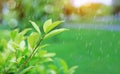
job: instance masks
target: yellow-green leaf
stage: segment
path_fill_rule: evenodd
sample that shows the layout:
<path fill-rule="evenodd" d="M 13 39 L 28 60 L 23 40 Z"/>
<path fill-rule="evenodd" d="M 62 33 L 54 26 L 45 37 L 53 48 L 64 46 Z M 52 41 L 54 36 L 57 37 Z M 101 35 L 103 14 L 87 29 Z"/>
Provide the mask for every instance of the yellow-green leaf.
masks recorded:
<path fill-rule="evenodd" d="M 12 40 L 13 39 L 14 40 L 18 33 L 18 29 L 13 30 L 10 34 Z"/>
<path fill-rule="evenodd" d="M 68 66 L 66 62 L 64 60 L 60 59 L 60 63 L 63 70 L 65 74 L 68 73 Z"/>
<path fill-rule="evenodd" d="M 47 53 L 42 56 L 48 58 L 50 57 L 53 57 L 57 54 L 53 53 Z"/>
<path fill-rule="evenodd" d="M 39 28 L 35 22 L 31 21 L 29 21 L 33 26 L 40 35 L 41 33 L 41 32 Z"/>
<path fill-rule="evenodd" d="M 0 41 L 3 47 L 6 48 L 7 46 L 7 41 L 5 39 L 1 39 L 1 41 Z"/>
<path fill-rule="evenodd" d="M 43 26 L 43 29 L 45 33 L 48 33 L 48 29 L 49 27 L 52 23 L 52 19 L 50 19 L 46 21 Z"/>
<path fill-rule="evenodd" d="M 75 70 L 79 67 L 78 66 L 74 66 L 69 69 L 69 74 L 74 74 Z"/>
<path fill-rule="evenodd" d="M 25 35 L 29 30 L 30 32 L 31 28 L 26 28 L 28 29 L 24 29 L 21 33 L 20 31 L 20 34 Z"/>
<path fill-rule="evenodd" d="M 28 38 L 28 43 L 31 48 L 34 48 L 35 45 L 40 35 L 41 34 L 39 34 L 35 32 L 31 33 L 31 34 Z"/>
<path fill-rule="evenodd" d="M 53 23 L 47 28 L 47 32 L 49 32 L 56 27 L 61 23 L 64 21 L 57 21 Z"/>
<path fill-rule="evenodd" d="M 51 33 L 46 34 L 45 39 L 49 38 L 58 34 L 67 30 L 69 29 L 64 28 L 60 28 L 62 29 L 57 29 L 50 32 Z"/>
<path fill-rule="evenodd" d="M 31 70 L 33 67 L 34 69 L 34 66 L 30 66 L 24 69 L 19 73 L 17 74 L 25 74 Z"/>

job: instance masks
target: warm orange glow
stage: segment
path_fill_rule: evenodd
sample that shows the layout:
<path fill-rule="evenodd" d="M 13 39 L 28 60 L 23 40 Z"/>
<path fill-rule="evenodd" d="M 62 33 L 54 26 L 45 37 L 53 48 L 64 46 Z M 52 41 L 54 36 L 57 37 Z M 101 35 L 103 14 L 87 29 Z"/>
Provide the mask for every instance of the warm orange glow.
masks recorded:
<path fill-rule="evenodd" d="M 68 16 L 72 14 L 76 14 L 77 15 L 90 17 L 97 16 L 105 15 L 106 13 L 107 12 L 102 9 L 105 7 L 107 7 L 107 5 L 100 3 L 91 3 L 93 2 L 89 3 L 86 3 L 82 5 L 79 7 L 75 7 L 72 5 L 70 5 L 72 4 L 68 2 L 68 3 L 64 5 L 64 14 Z"/>
<path fill-rule="evenodd" d="M 112 4 L 112 0 L 70 0 L 71 4 L 75 7 L 79 7 L 85 4 L 90 3 L 101 3 L 107 5 L 111 5 Z"/>

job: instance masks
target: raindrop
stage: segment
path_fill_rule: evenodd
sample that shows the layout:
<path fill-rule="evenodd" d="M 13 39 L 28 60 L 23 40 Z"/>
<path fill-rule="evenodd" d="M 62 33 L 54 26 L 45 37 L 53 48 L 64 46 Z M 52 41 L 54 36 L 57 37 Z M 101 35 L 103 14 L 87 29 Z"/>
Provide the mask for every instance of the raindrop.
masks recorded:
<path fill-rule="evenodd" d="M 106 58 L 109 58 L 110 56 L 110 54 L 108 54 L 107 53 Z"/>
<path fill-rule="evenodd" d="M 103 54 L 103 50 L 101 46 L 100 49 L 101 54 Z"/>
<path fill-rule="evenodd" d="M 92 53 L 94 52 L 90 51 L 90 55 L 94 54 Z"/>
<path fill-rule="evenodd" d="M 102 59 L 101 58 L 100 55 L 97 59 L 98 61 Z"/>
<path fill-rule="evenodd" d="M 64 40 L 62 43 L 63 44 L 65 44 Z"/>
<path fill-rule="evenodd" d="M 88 46 L 87 42 L 85 45 L 86 49 Z"/>
<path fill-rule="evenodd" d="M 97 36 L 100 36 L 100 32 L 97 32 Z"/>
<path fill-rule="evenodd" d="M 91 54 L 91 52 L 89 48 L 88 51 L 87 51 L 90 56 Z"/>
<path fill-rule="evenodd" d="M 111 41 L 110 46 L 112 46 L 112 42 Z"/>
<path fill-rule="evenodd" d="M 116 35 L 114 32 L 112 36 L 114 39 Z"/>
<path fill-rule="evenodd" d="M 118 45 L 120 45 L 120 41 L 118 41 Z"/>
<path fill-rule="evenodd" d="M 81 36 L 81 33 L 78 33 L 77 36 Z"/>
<path fill-rule="evenodd" d="M 102 39 L 100 42 L 100 45 L 104 44 L 103 43 Z"/>
<path fill-rule="evenodd" d="M 77 35 L 76 40 L 79 40 L 79 37 Z"/>
<path fill-rule="evenodd" d="M 116 55 L 118 52 L 118 50 L 116 48 L 114 52 L 115 52 Z"/>
<path fill-rule="evenodd" d="M 83 40 L 83 38 L 84 37 L 80 36 L 80 40 Z"/>
<path fill-rule="evenodd" d="M 89 42 L 88 45 L 91 46 L 92 44 L 92 42 Z"/>

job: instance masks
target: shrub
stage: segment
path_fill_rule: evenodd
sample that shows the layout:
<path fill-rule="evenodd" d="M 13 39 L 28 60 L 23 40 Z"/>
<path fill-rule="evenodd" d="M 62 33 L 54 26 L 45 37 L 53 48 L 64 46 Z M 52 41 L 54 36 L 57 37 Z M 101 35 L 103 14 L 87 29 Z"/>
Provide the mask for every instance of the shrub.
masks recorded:
<path fill-rule="evenodd" d="M 56 55 L 55 53 L 47 52 L 48 51 L 43 48 L 49 45 L 47 44 L 41 44 L 43 40 L 47 39 L 48 38 L 52 37 L 64 31 L 69 30 L 65 28 L 55 29 L 54 28 L 64 21 L 57 21 L 52 23 L 52 22 L 51 18 L 44 23 L 43 28 L 44 33 L 41 33 L 40 29 L 39 28 L 35 22 L 31 21 L 30 22 L 33 26 L 36 31 L 34 31 L 30 28 L 24 30 L 20 32 L 19 31 L 18 29 L 12 30 L 10 34 L 10 38 L 7 42 L 5 39 L 1 39 L 1 44 L 0 57 L 0 72 L 4 74 L 73 74 L 77 66 L 72 66 L 74 67 L 69 68 L 67 64 L 63 59 L 57 58 L 54 56 Z"/>

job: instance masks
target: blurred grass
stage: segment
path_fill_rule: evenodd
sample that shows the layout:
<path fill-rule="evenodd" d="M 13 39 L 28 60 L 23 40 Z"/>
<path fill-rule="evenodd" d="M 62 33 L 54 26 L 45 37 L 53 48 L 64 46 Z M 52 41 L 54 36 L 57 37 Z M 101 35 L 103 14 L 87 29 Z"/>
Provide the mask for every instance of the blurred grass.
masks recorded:
<path fill-rule="evenodd" d="M 45 47 L 51 52 L 56 52 L 58 57 L 60 57 L 66 60 L 70 66 L 77 65 L 79 66 L 75 74 L 120 74 L 120 62 L 119 64 L 120 58 L 120 32 L 115 31 L 97 30 L 86 30 L 82 29 L 78 30 L 72 29 L 71 30 L 63 33 L 57 36 L 52 39 L 51 39 L 47 42 L 51 43 L 51 46 Z"/>

